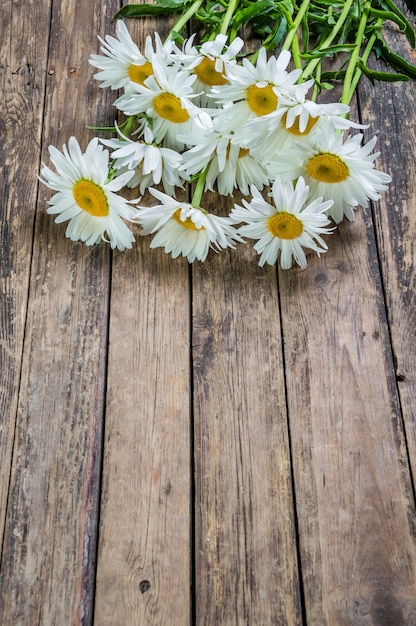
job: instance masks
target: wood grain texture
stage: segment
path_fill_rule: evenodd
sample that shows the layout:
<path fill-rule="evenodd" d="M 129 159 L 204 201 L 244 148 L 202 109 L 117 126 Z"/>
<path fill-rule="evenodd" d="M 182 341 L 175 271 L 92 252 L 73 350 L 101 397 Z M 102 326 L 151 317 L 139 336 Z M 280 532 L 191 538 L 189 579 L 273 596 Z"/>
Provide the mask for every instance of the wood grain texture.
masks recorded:
<path fill-rule="evenodd" d="M 286 413 L 283 365 L 275 270 L 259 270 L 256 257 L 248 243 L 246 248 L 211 256 L 203 265 L 197 264 L 194 269 L 193 292 L 193 345 L 195 446 L 196 624 L 292 624 L 302 624 L 297 563 Z"/>
<path fill-rule="evenodd" d="M 31 259 L 39 158 L 40 154 L 40 142 L 43 119 L 45 72 L 49 26 L 50 1 L 34 3 L 19 3 L 16 7 L 10 3 L 2 6 L 0 20 L 2 36 L 0 42 L 0 80 L 2 96 L 0 100 L 0 182 L 1 192 L 0 215 L 0 453 L 1 464 L 0 487 L 0 541 L 3 533 L 8 491 L 20 378 Z M 39 24 L 38 37 L 34 33 L 34 24 Z M 22 23 L 29 24 L 27 29 L 20 28 Z"/>
<path fill-rule="evenodd" d="M 191 400 L 189 363 L 190 339 L 190 292 L 188 263 L 184 260 L 173 260 L 161 250 L 150 250 L 150 237 L 140 238 L 133 251 L 114 257 L 112 276 L 108 385 L 99 550 L 94 624 L 112 626 L 117 614 L 117 622 L 126 626 L 148 624 L 175 624 L 186 626 L 191 620 L 191 434 L 190 426 Z M 166 20 L 141 20 L 128 20 L 126 24 L 135 42 L 142 50 L 147 36 L 157 30 L 163 40 L 169 27 Z M 150 201 L 148 193 L 141 202 Z"/>
<path fill-rule="evenodd" d="M 416 173 L 414 154 L 416 138 L 414 111 L 415 107 L 414 82 L 404 83 L 385 83 L 378 85 L 377 92 L 367 81 L 363 81 L 360 91 L 363 115 L 372 125 L 367 133 L 370 137 L 375 128 L 378 138 L 377 148 L 381 153 L 378 166 L 392 176 L 392 182 L 388 190 L 374 208 L 374 214 L 389 324 L 401 405 L 405 426 L 414 481 L 416 481 L 416 370 L 415 366 L 416 350 L 416 268 L 416 215 L 415 211 L 416 199 L 415 181 Z M 416 64 L 416 54 L 406 47 L 404 38 L 392 28 L 386 31 L 386 36 L 393 48 Z"/>
<path fill-rule="evenodd" d="M 97 580 L 95 623 L 101 625 L 114 625 L 114 615 L 122 625 L 161 624 L 189 624 L 191 610 L 191 556 L 190 417 L 189 340 L 189 283 L 187 262 L 174 262 L 161 251 L 150 251 L 147 238 L 138 243 L 134 252 L 123 253 L 114 263 L 111 313 L 108 391 L 104 459 L 104 473 Z"/>
<path fill-rule="evenodd" d="M 42 186 L 39 195 L 39 210 L 36 222 L 26 331 L 12 471 L 2 559 L 0 622 L 5 625 L 48 624 L 90 624 L 94 578 L 97 503 L 98 499 L 102 420 L 104 396 L 108 311 L 109 251 L 104 245 L 93 249 L 65 240 L 65 225 L 57 226 L 46 212 L 46 201 L 52 194 Z M 106 21 L 106 8 L 99 2 L 69 2 L 54 4 L 50 26 L 49 64 L 45 68 L 45 58 L 39 61 L 43 76 L 47 75 L 43 161 L 49 161 L 45 146 L 52 144 L 60 148 L 74 133 L 84 147 L 92 134 L 85 130 L 86 123 L 96 123 L 103 97 L 97 98 L 99 87 L 93 84 L 88 55 L 101 29 L 101 20 Z M 49 7 L 43 6 L 43 15 L 31 20 L 22 20 L 27 29 L 22 29 L 30 40 L 48 39 Z M 38 159 L 26 165 L 32 181 L 38 172 L 40 151 L 38 146 Z M 14 184 L 19 187 L 17 175 Z M 24 132 L 30 134 L 30 126 Z"/>
<path fill-rule="evenodd" d="M 307 624 L 358 626 L 381 624 L 410 625 L 416 622 L 416 554 L 414 536 L 414 504 L 395 385 L 392 379 L 392 363 L 370 213 L 360 209 L 353 224 L 343 223 L 331 238 L 331 251 L 321 260 L 312 258 L 307 271 L 288 272 L 279 276 L 290 426 L 300 538 L 301 562 L 305 593 Z"/>
<path fill-rule="evenodd" d="M 0 578 L 0 625 L 5 626 L 141 626 L 234 625 L 329 626 L 414 626 L 416 622 L 416 516 L 410 469 L 415 479 L 415 302 L 414 83 L 370 86 L 364 79 L 358 98 L 363 120 L 372 123 L 366 137 L 378 134 L 378 167 L 394 176 L 388 192 L 369 210 L 358 209 L 354 224 L 344 223 L 328 240 L 330 251 L 320 259 L 311 255 L 307 271 L 259 268 L 250 244 L 215 255 L 189 269 L 186 261 L 149 248 L 149 240 L 140 238 L 133 250 L 111 254 L 106 244 L 91 248 L 65 240 L 65 225 L 55 225 L 45 211 L 51 192 L 36 182 L 40 161 L 48 162 L 47 145 L 61 147 L 74 134 L 84 147 L 95 132 L 86 130 L 86 124 L 112 124 L 114 93 L 100 89 L 87 56 L 100 50 L 97 35 L 114 34 L 113 16 L 120 2 L 44 1 L 2 5 L 0 131 L 3 192 L 0 210 L 0 533 L 4 530 Z M 141 48 L 147 34 L 167 32 L 165 21 L 126 22 Z M 226 207 L 212 196 L 206 206 L 216 212 Z M 394 47 L 401 45 L 393 28 Z"/>

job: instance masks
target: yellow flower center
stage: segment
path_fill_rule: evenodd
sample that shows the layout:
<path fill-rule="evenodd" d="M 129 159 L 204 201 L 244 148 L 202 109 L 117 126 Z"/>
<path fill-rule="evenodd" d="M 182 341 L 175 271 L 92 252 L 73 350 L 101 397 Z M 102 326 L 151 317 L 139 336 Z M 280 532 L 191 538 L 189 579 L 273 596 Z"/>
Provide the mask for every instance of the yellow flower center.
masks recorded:
<path fill-rule="evenodd" d="M 337 155 L 330 153 L 320 153 L 309 159 L 306 166 L 306 170 L 310 177 L 321 182 L 328 183 L 338 183 L 347 179 L 349 175 L 349 170 L 347 166 Z"/>
<path fill-rule="evenodd" d="M 194 70 L 194 72 L 202 83 L 209 86 L 219 85 L 223 85 L 228 83 L 227 79 L 220 73 L 216 71 L 215 66 L 215 61 L 205 57 Z"/>
<path fill-rule="evenodd" d="M 106 217 L 109 213 L 109 207 L 107 197 L 103 189 L 95 183 L 91 181 L 82 179 L 76 182 L 72 190 L 75 201 L 80 208 L 91 216 L 98 217 Z"/>
<path fill-rule="evenodd" d="M 130 80 L 136 83 L 143 85 L 145 80 L 154 73 L 152 65 L 150 62 L 145 62 L 144 64 L 139 66 L 137 65 L 131 64 L 128 69 L 128 75 Z"/>
<path fill-rule="evenodd" d="M 197 231 L 201 230 L 205 230 L 205 229 L 204 225 L 199 228 L 198 228 L 189 216 L 185 220 L 181 220 L 181 209 L 179 208 L 172 216 L 175 221 L 181 226 L 190 230 Z"/>
<path fill-rule="evenodd" d="M 271 85 L 267 85 L 264 87 L 259 87 L 256 85 L 250 85 L 246 91 L 246 102 L 250 109 L 258 116 L 263 116 L 275 111 L 278 105 L 278 99 Z"/>
<path fill-rule="evenodd" d="M 285 212 L 279 212 L 269 218 L 267 222 L 267 228 L 272 234 L 274 236 L 280 239 L 290 240 L 295 239 L 301 235 L 303 231 L 303 224 L 295 215 Z"/>
<path fill-rule="evenodd" d="M 182 107 L 180 99 L 169 93 L 161 93 L 154 98 L 153 102 L 153 106 L 157 114 L 161 117 L 171 122 L 179 124 L 186 122 L 189 118 L 189 115 L 186 109 Z"/>
<path fill-rule="evenodd" d="M 307 135 L 318 121 L 320 117 L 313 118 L 309 115 L 308 121 L 306 127 L 304 131 L 300 131 L 299 125 L 300 117 L 298 116 L 296 117 L 294 122 L 291 127 L 288 128 L 286 127 L 287 113 L 285 113 L 282 118 L 282 123 L 286 131 L 293 134 L 297 136 L 302 136 Z"/>

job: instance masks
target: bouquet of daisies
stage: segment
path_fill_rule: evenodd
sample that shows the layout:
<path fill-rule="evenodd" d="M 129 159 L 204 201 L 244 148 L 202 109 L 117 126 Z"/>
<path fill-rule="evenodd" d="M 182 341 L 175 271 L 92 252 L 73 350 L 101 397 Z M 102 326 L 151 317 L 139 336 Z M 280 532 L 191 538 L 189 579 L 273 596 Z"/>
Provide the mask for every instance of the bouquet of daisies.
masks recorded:
<path fill-rule="evenodd" d="M 367 207 L 369 200 L 378 200 L 391 178 L 375 168 L 375 137 L 365 144 L 360 130 L 367 127 L 351 121 L 349 104 L 362 72 L 372 80 L 407 80 L 415 75 L 416 68 L 389 49 L 381 30 L 386 19 L 397 23 L 414 47 L 414 29 L 391 0 L 333 2 L 305 0 L 299 7 L 293 0 L 231 0 L 227 2 L 168 0 L 159 5 L 126 5 L 117 18 L 182 11 L 165 42 L 156 34 L 147 37 L 143 51 L 134 43 L 122 18 L 116 21 L 116 35 L 101 40 L 101 54 L 92 54 L 89 61 L 98 71 L 94 76 L 103 86 L 119 92 L 113 104 L 126 120 L 114 126 L 113 138 L 93 138 L 84 153 L 73 136 L 61 152 L 50 146 L 50 157 L 56 171 L 43 165 L 40 180 L 57 193 L 50 199 L 48 212 L 57 215 L 55 222 L 68 222 L 66 236 L 90 245 L 104 240 L 120 250 L 131 247 L 135 239 L 127 222 L 140 224 L 142 236 L 152 235 L 150 247 L 162 247 L 175 258 L 182 255 L 190 261 L 205 260 L 210 249 L 218 251 L 252 238 L 261 266 L 279 261 L 282 268 L 291 268 L 293 260 L 302 268 L 307 267 L 305 248 L 320 254 L 328 249 L 324 238 L 345 218 L 352 221 L 357 206 Z M 232 198 L 237 190 L 242 196 L 241 204 L 231 203 L 228 217 L 204 209 L 204 193 L 209 191 Z M 253 54 L 244 49 L 244 42 L 237 34 L 246 25 L 264 42 Z M 374 48 L 396 71 L 378 72 L 367 68 L 367 59 Z M 319 94 L 337 81 L 344 85 L 339 102 L 319 103 Z M 145 205 L 140 200 L 126 200 L 118 192 L 124 188 L 137 188 L 142 196 L 148 191 L 155 200 Z M 202 32 L 183 40 L 181 33 L 191 18 L 203 25 Z M 187 202 L 176 199 L 177 189 L 194 189 Z M 339 68 L 326 70 L 323 61 L 331 61 L 340 56 Z"/>

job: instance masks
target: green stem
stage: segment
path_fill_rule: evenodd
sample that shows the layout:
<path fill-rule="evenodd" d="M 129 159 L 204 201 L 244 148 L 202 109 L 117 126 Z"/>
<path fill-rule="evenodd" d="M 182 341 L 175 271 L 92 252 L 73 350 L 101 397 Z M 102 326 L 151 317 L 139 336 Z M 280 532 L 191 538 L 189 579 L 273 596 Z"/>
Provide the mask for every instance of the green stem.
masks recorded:
<path fill-rule="evenodd" d="M 315 82 L 311 99 L 315 103 L 320 93 L 321 69 L 321 65 L 319 65 L 316 72 L 315 78 Z"/>
<path fill-rule="evenodd" d="M 322 50 L 330 46 L 333 41 L 344 24 L 347 18 L 354 0 L 347 0 L 344 6 L 334 27 L 331 32 L 325 40 L 320 44 L 319 49 Z M 304 80 L 313 73 L 315 69 L 321 62 L 321 58 L 316 58 L 309 62 L 305 67 L 302 73 L 302 79 Z"/>
<path fill-rule="evenodd" d="M 173 32 L 180 32 L 187 23 L 193 16 L 198 10 L 202 4 L 204 0 L 195 0 L 195 2 L 191 5 L 187 11 L 183 13 L 175 23 L 172 28 L 167 37 L 165 43 L 173 38 Z"/>
<path fill-rule="evenodd" d="M 349 104 L 354 94 L 361 76 L 362 72 L 359 67 L 355 67 L 355 70 L 352 77 L 350 84 L 349 91 L 345 88 L 345 82 L 341 101 L 346 104 Z M 382 18 L 379 18 L 375 26 L 375 29 L 370 37 L 363 53 L 361 57 L 363 63 L 366 63 L 370 55 L 377 37 L 377 31 L 382 27 L 383 23 Z"/>
<path fill-rule="evenodd" d="M 239 0 L 230 0 L 227 10 L 224 17 L 222 21 L 222 25 L 219 34 L 228 34 L 228 31 L 230 23 L 236 11 L 236 9 L 239 3 Z"/>
<path fill-rule="evenodd" d="M 310 0 L 303 0 L 303 1 L 299 9 L 296 17 L 292 24 L 284 42 L 281 50 L 289 50 L 296 35 L 297 38 L 297 31 L 303 19 L 309 8 Z"/>
<path fill-rule="evenodd" d="M 197 183 L 192 198 L 191 202 L 191 206 L 195 208 L 200 208 L 200 204 L 204 189 L 208 171 L 211 163 L 210 161 L 203 171 L 199 174 Z"/>
<path fill-rule="evenodd" d="M 133 115 L 128 117 L 126 121 L 120 127 L 125 135 L 128 136 L 133 127 L 134 124 L 137 116 Z"/>
<path fill-rule="evenodd" d="M 293 40 L 291 48 L 293 62 L 296 69 L 302 69 L 302 65 L 300 52 L 299 47 L 299 41 L 297 37 L 296 36 Z"/>
<path fill-rule="evenodd" d="M 369 14 L 371 3 L 369 0 L 364 6 L 363 13 L 361 17 L 355 40 L 355 46 L 350 58 L 350 60 L 345 75 L 342 94 L 340 102 L 345 104 L 349 104 L 354 92 L 351 88 L 355 72 L 357 68 L 357 64 L 360 53 Z"/>

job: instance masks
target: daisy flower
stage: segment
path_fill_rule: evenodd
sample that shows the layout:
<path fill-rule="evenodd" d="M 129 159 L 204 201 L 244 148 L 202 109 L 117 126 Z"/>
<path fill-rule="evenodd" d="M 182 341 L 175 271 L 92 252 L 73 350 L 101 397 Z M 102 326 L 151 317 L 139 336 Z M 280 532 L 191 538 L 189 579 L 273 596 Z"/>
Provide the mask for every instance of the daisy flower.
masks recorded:
<path fill-rule="evenodd" d="M 268 174 L 265 168 L 251 156 L 250 151 L 235 143 L 233 133 L 228 133 L 220 129 L 210 118 L 209 123 L 205 124 L 204 131 L 197 137 L 183 137 L 186 144 L 193 147 L 182 154 L 183 162 L 180 168 L 189 177 L 206 170 L 206 176 L 204 189 L 213 191 L 216 184 L 219 193 L 224 196 L 231 195 L 237 187 L 244 194 L 248 193 L 249 187 L 252 183 L 261 189 L 270 182 Z"/>
<path fill-rule="evenodd" d="M 177 152 L 168 148 L 161 147 L 155 143 L 152 131 L 148 126 L 144 130 L 144 135 L 142 139 L 132 140 L 124 135 L 116 125 L 117 130 L 121 139 L 116 138 L 107 140 L 101 139 L 103 144 L 113 149 L 111 156 L 115 161 L 113 167 L 120 172 L 131 171 L 135 173 L 126 185 L 131 188 L 139 187 L 142 195 L 148 187 L 162 182 L 165 193 L 173 195 L 175 186 L 182 187 L 183 185 L 178 169 L 183 157 Z"/>
<path fill-rule="evenodd" d="M 380 153 L 370 154 L 376 143 L 376 137 L 362 146 L 363 135 L 348 136 L 344 143 L 342 134 L 336 133 L 328 124 L 308 142 L 295 144 L 293 148 L 277 153 L 270 165 L 269 172 L 271 176 L 279 175 L 292 181 L 302 175 L 310 188 L 310 192 L 313 197 L 321 196 L 326 200 L 333 199 L 333 204 L 328 213 L 336 223 L 340 223 L 344 216 L 350 221 L 354 221 L 354 208 L 358 206 L 367 207 L 369 199 L 377 201 L 380 197 L 379 192 L 387 189 L 387 185 L 391 180 L 390 176 L 375 169 L 374 162 Z"/>
<path fill-rule="evenodd" d="M 197 208 L 188 203 L 180 202 L 154 189 L 148 189 L 154 197 L 161 201 L 160 205 L 144 208 L 139 211 L 136 221 L 142 225 L 143 229 L 141 235 L 148 235 L 157 232 L 150 245 L 151 248 L 163 247 L 166 253 L 171 253 L 173 258 L 183 255 L 191 263 L 197 260 L 204 261 L 210 248 L 218 251 L 228 247 L 235 248 L 235 241 L 243 241 L 232 225 L 229 218 L 212 215 L 201 208 Z"/>
<path fill-rule="evenodd" d="M 139 212 L 128 204 L 135 201 L 128 201 L 113 192 L 120 190 L 132 176 L 130 172 L 109 180 L 109 158 L 108 151 L 103 149 L 94 137 L 83 154 L 76 138 L 70 137 L 68 144 L 68 150 L 64 144 L 62 153 L 53 146 L 49 147 L 50 158 L 55 167 L 56 173 L 45 165 L 41 170 L 40 180 L 49 188 L 56 192 L 48 202 L 52 206 L 46 211 L 50 214 L 57 215 L 55 223 L 69 221 L 65 235 L 73 241 L 81 240 L 90 246 L 103 240 L 108 241 L 112 247 L 121 250 L 132 247 L 134 236 L 122 218 L 132 221 Z"/>
<path fill-rule="evenodd" d="M 127 92 L 131 90 L 131 84 L 142 84 L 153 72 L 152 61 L 155 55 L 167 61 L 172 50 L 172 44 L 169 42 L 163 45 L 158 34 L 154 32 L 155 42 L 155 50 L 149 35 L 146 39 L 144 55 L 133 41 L 124 22 L 118 19 L 116 28 L 117 38 L 107 35 L 104 42 L 99 36 L 100 41 L 103 45 L 101 49 L 105 56 L 94 54 L 90 55 L 89 63 L 102 71 L 95 73 L 94 78 L 103 81 L 100 87 L 110 87 L 114 90 L 124 88 Z"/>
<path fill-rule="evenodd" d="M 333 201 L 322 202 L 322 198 L 318 198 L 306 205 L 309 191 L 303 179 L 299 178 L 295 187 L 288 181 L 275 180 L 270 195 L 273 199 L 274 205 L 267 202 L 253 185 L 251 191 L 253 198 L 250 203 L 242 199 L 244 207 L 236 205 L 229 216 L 234 223 L 245 223 L 237 231 L 242 235 L 258 240 L 254 248 L 260 255 L 259 265 L 262 266 L 266 263 L 272 265 L 276 263 L 280 250 L 280 264 L 283 269 L 289 269 L 292 265 L 292 256 L 301 268 L 305 269 L 307 265 L 306 257 L 303 248 L 313 249 L 319 255 L 327 250 L 327 246 L 320 234 L 332 232 L 325 227 L 330 223 L 326 213 Z"/>
<path fill-rule="evenodd" d="M 244 140 L 244 146 L 253 150 L 253 154 L 259 158 L 264 164 L 272 159 L 277 150 L 285 150 L 293 146 L 295 142 L 305 141 L 315 133 L 319 133 L 324 125 L 331 125 L 333 129 L 342 130 L 352 128 L 367 128 L 369 127 L 351 121 L 345 117 L 350 112 L 350 106 L 339 103 L 328 103 L 318 104 L 305 98 L 303 93 L 300 101 L 295 104 L 282 102 L 277 111 L 265 117 L 259 117 L 249 121 L 243 128 Z"/>
<path fill-rule="evenodd" d="M 228 66 L 225 73 L 229 84 L 212 87 L 212 96 L 217 103 L 227 105 L 232 102 L 232 106 L 226 109 L 231 127 L 235 130 L 240 129 L 248 120 L 269 115 L 277 110 L 280 97 L 293 98 L 298 97 L 300 91 L 309 89 L 311 83 L 295 84 L 302 71 L 298 69 L 287 73 L 286 68 L 289 63 L 291 56 L 288 51 L 282 51 L 278 57 L 271 56 L 268 60 L 265 48 L 260 48 L 256 66 L 246 59 L 242 60 L 242 65 Z"/>
<path fill-rule="evenodd" d="M 155 143 L 163 143 L 167 147 L 179 151 L 183 149 L 184 145 L 177 137 L 179 133 L 192 134 L 196 131 L 195 126 L 201 113 L 199 109 L 189 100 L 194 96 L 192 85 L 197 77 L 181 70 L 178 65 L 172 67 L 164 66 L 154 57 L 153 62 L 154 75 L 147 78 L 144 85 L 135 84 L 132 93 L 122 95 L 113 104 L 127 115 L 143 114 L 150 117 Z"/>
<path fill-rule="evenodd" d="M 185 43 L 182 51 L 177 48 L 175 50 L 177 59 L 180 61 L 184 69 L 196 75 L 196 79 L 193 88 L 195 93 L 199 95 L 197 102 L 201 106 L 206 106 L 212 103 L 206 95 L 210 93 L 213 86 L 224 85 L 228 82 L 225 76 L 227 68 L 236 64 L 235 58 L 242 48 L 244 43 L 241 38 L 236 37 L 231 44 L 227 46 L 228 37 L 224 34 L 218 34 L 214 40 L 203 43 L 199 48 L 193 45 L 195 34 Z"/>

